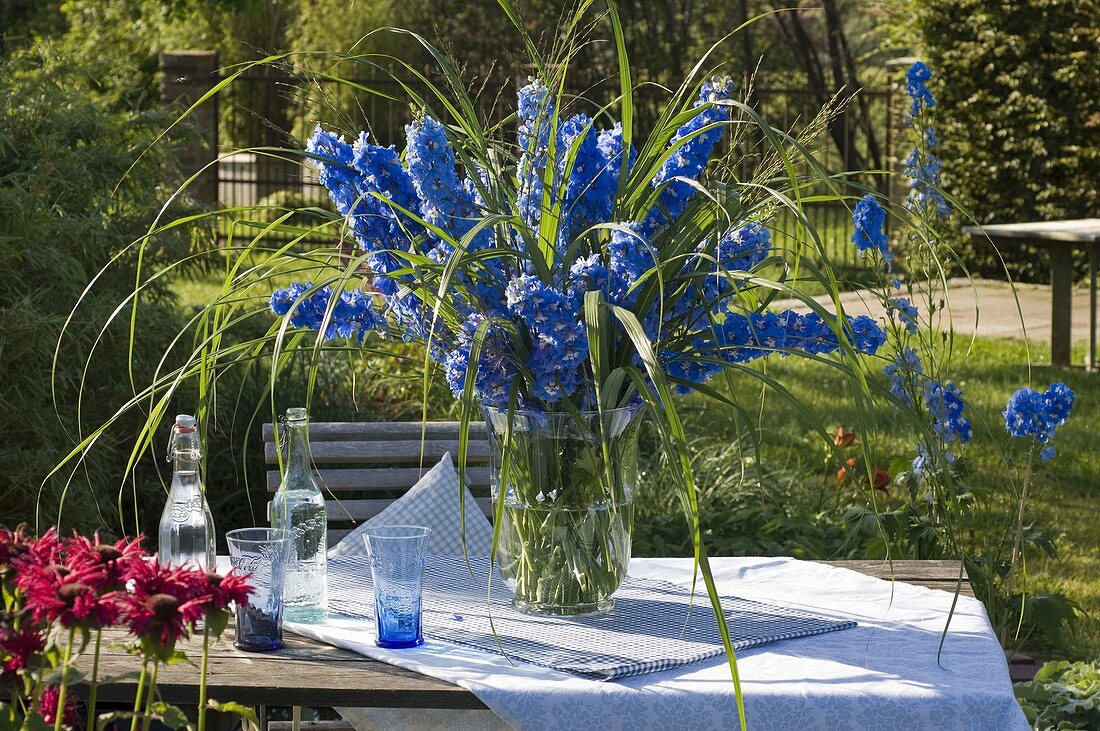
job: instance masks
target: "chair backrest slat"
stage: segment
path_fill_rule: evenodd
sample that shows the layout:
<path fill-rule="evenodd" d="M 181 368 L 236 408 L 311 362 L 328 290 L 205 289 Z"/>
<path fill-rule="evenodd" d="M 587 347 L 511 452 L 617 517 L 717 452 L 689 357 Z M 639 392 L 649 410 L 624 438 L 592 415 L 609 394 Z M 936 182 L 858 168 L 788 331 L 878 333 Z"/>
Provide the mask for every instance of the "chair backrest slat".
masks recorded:
<path fill-rule="evenodd" d="M 330 546 L 349 533 L 353 526 L 378 514 L 410 488 L 448 452 L 457 461 L 459 422 L 314 422 L 309 425 L 311 455 L 326 494 Z M 489 449 L 485 423 L 470 423 L 466 477 L 467 485 L 473 493 L 478 506 L 491 520 Z M 273 424 L 263 424 L 263 431 L 268 492 L 275 492 L 280 484 L 279 453 Z"/>
<path fill-rule="evenodd" d="M 413 440 L 375 441 L 329 441 L 311 442 L 310 446 L 313 462 L 318 465 L 361 463 L 421 463 L 433 465 L 448 451 L 456 458 L 459 444 L 457 440 L 432 440 L 421 443 Z M 488 442 L 483 438 L 468 443 L 467 461 L 486 461 L 488 457 Z M 265 445 L 265 460 L 267 464 L 278 464 L 277 444 L 268 441 Z"/>
<path fill-rule="evenodd" d="M 338 468 L 317 470 L 318 475 L 325 486 L 333 493 L 356 491 L 404 491 L 416 484 L 432 465 L 421 467 Z M 489 470 L 487 466 L 473 466 L 468 464 L 466 472 L 466 481 L 471 490 L 488 487 L 490 483 Z M 267 488 L 269 492 L 276 492 L 281 482 L 281 473 L 277 470 L 268 470 L 267 475 Z"/>
<path fill-rule="evenodd" d="M 422 438 L 426 440 L 457 440 L 459 435 L 459 422 L 313 422 L 309 424 L 311 442 L 334 441 L 415 441 L 419 443 Z M 484 422 L 472 422 L 468 425 L 471 441 L 475 438 L 486 438 L 487 434 Z M 263 424 L 263 436 L 265 443 L 274 442 L 274 424 Z"/>

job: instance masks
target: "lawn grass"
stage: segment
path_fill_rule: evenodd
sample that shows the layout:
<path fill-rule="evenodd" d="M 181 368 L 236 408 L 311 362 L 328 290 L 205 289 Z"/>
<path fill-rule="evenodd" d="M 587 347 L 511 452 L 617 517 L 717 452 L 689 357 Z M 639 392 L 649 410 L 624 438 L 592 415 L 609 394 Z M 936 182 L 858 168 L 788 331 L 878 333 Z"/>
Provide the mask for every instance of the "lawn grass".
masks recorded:
<path fill-rule="evenodd" d="M 961 344 L 953 373 L 967 400 L 975 437 L 965 453 L 971 468 L 970 483 L 990 490 L 988 513 L 967 525 L 968 540 L 980 542 L 992 525 L 1002 524 L 1014 505 L 998 448 L 1011 446 L 1000 415 L 1009 396 L 1023 384 L 1044 388 L 1051 382 L 1064 381 L 1076 392 L 1077 402 L 1071 420 L 1059 430 L 1056 441 L 1059 455 L 1044 466 L 1033 483 L 1032 511 L 1038 525 L 1047 528 L 1057 540 L 1059 555 L 1054 559 L 1032 559 L 1027 568 L 1028 586 L 1037 591 L 1062 592 L 1078 603 L 1085 616 L 1047 652 L 1058 658 L 1089 659 L 1100 656 L 1100 523 L 1095 517 L 1100 505 L 1100 453 L 1095 449 L 1100 417 L 1095 405 L 1100 397 L 1100 376 L 1077 369 L 1027 366 L 1029 347 L 1024 341 L 981 339 Z M 831 473 L 823 463 L 824 450 L 812 424 L 833 428 L 837 423 L 862 424 L 874 451 L 875 466 L 886 467 L 896 460 L 913 458 L 913 438 L 895 424 L 891 414 L 861 415 L 844 395 L 844 380 L 826 366 L 793 358 L 774 358 L 767 363 L 768 373 L 787 386 L 808 409 L 806 413 L 774 395 L 765 395 L 762 408 L 752 414 L 759 442 L 760 464 L 776 466 L 781 473 L 801 475 L 802 498 L 810 500 L 830 483 Z M 686 400 L 686 428 L 693 439 L 696 455 L 716 454 L 725 448 L 737 430 L 732 410 L 694 396 Z M 760 386 L 745 377 L 734 384 L 733 393 L 742 405 L 759 404 Z M 1031 343 L 1030 354 L 1046 352 L 1048 345 Z"/>

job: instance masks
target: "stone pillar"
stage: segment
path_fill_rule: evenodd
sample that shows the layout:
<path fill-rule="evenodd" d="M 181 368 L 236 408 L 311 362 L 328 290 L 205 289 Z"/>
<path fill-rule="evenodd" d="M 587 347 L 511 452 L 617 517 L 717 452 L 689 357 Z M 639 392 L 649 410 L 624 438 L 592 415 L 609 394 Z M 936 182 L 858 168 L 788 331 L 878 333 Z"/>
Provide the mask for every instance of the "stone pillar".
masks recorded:
<path fill-rule="evenodd" d="M 218 56 L 216 51 L 185 51 L 165 51 L 160 54 L 160 94 L 162 103 L 181 114 L 215 86 L 218 81 Z M 179 160 L 185 176 L 189 177 L 200 170 L 205 172 L 188 187 L 189 194 L 196 200 L 213 205 L 218 203 L 217 157 L 218 151 L 218 105 L 216 95 L 191 112 L 186 120 L 200 138 L 179 152 Z"/>

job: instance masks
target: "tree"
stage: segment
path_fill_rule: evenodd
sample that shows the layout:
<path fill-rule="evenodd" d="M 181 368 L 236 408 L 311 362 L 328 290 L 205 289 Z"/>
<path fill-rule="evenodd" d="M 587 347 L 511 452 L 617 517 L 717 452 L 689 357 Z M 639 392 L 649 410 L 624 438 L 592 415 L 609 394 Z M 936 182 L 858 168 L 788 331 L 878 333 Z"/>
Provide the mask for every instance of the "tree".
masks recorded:
<path fill-rule="evenodd" d="M 829 134 L 840 152 L 847 170 L 885 169 L 885 157 L 882 140 L 877 135 L 868 97 L 859 93 L 867 74 L 861 75 L 857 55 L 849 38 L 848 27 L 855 22 L 854 16 L 867 10 L 864 3 L 840 2 L 836 0 L 823 0 L 817 9 L 817 3 L 797 5 L 798 12 L 789 12 L 791 4 L 782 0 L 771 0 L 772 9 L 778 12 L 772 17 L 804 73 L 807 87 L 822 107 L 843 89 L 851 104 L 843 114 L 833 118 L 829 126 Z M 872 33 L 868 39 L 872 48 L 877 48 L 880 34 Z"/>

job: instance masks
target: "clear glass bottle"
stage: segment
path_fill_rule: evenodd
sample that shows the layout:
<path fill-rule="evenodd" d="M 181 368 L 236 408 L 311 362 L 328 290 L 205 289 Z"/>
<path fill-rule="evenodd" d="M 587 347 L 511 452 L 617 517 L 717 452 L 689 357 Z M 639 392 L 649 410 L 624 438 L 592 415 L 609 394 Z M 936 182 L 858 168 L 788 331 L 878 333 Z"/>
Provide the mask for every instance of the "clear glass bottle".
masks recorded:
<path fill-rule="evenodd" d="M 167 458 L 173 462 L 173 473 L 168 497 L 159 524 L 159 557 L 162 562 L 175 567 L 191 564 L 205 570 L 215 568 L 215 529 L 212 515 L 206 500 L 201 478 L 201 463 L 202 455 L 199 435 L 194 417 L 190 415 L 178 415 L 172 429 Z"/>
<path fill-rule="evenodd" d="M 271 505 L 271 527 L 292 531 L 294 537 L 283 589 L 284 620 L 297 622 L 320 622 L 327 616 L 327 517 L 324 499 L 311 466 L 311 457 L 308 436 L 308 416 L 305 408 L 290 408 L 287 412 L 285 430 L 286 456 L 282 481 Z"/>

